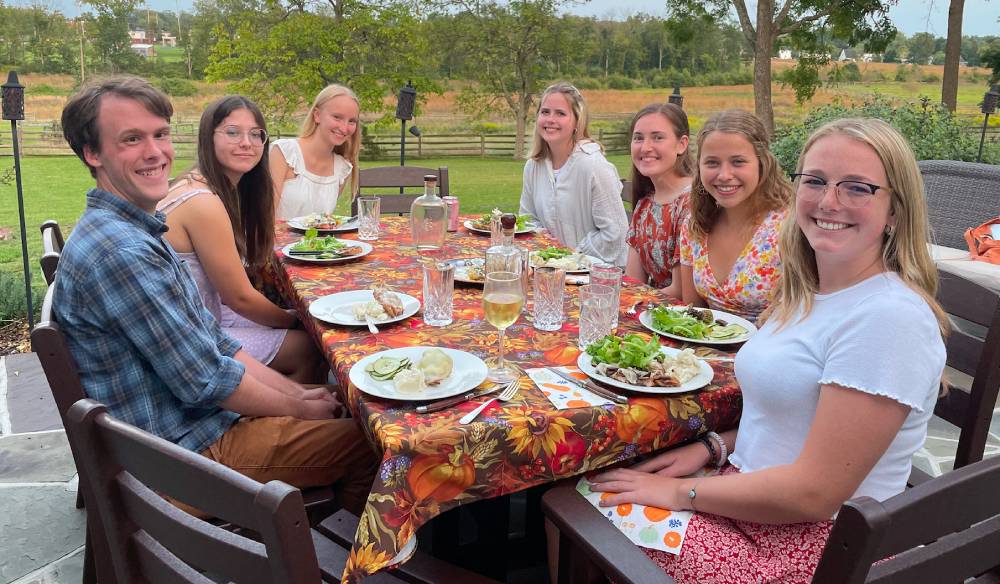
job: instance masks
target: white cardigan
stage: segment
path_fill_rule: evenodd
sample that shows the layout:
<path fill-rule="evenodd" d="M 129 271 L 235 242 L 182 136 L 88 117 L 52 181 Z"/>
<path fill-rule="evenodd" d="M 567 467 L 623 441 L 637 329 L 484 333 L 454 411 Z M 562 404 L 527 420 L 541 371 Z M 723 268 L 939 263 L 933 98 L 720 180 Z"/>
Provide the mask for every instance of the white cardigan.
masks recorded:
<path fill-rule="evenodd" d="M 520 202 L 520 213 L 530 215 L 564 245 L 580 252 L 598 257 L 604 261 L 619 266 L 624 266 L 628 257 L 625 239 L 628 229 L 628 218 L 620 196 L 622 187 L 617 170 L 603 155 L 597 142 L 578 143 L 567 161 L 559 171 L 557 180 L 549 158 L 539 161 L 529 159 L 524 167 L 523 186 Z"/>

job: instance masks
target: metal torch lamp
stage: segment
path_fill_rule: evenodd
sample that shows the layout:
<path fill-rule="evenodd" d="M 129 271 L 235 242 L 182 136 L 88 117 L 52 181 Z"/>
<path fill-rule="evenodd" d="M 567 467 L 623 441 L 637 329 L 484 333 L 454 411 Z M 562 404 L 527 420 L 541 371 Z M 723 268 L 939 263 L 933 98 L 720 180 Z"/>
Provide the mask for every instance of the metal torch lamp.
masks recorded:
<path fill-rule="evenodd" d="M 396 116 L 401 122 L 400 157 L 400 166 L 405 166 L 406 123 L 413 118 L 416 96 L 416 89 L 412 86 L 412 82 L 408 81 L 407 85 L 401 88 L 398 96 Z M 419 129 L 413 134 L 419 137 Z"/>
<path fill-rule="evenodd" d="M 986 131 L 990 115 L 994 113 L 1000 100 L 1000 85 L 994 84 L 989 91 L 985 93 L 981 110 L 984 115 L 984 119 L 983 124 L 980 143 L 977 158 L 977 162 L 982 162 L 982 157 Z"/>
<path fill-rule="evenodd" d="M 20 225 L 20 229 L 25 289 L 29 329 L 34 327 L 34 317 L 26 233 L 26 225 L 24 209 L 17 122 L 24 119 L 24 86 L 19 83 L 16 71 L 10 71 L 7 82 L 1 86 L 2 90 L 2 119 L 11 121 L 13 154 Z"/>
<path fill-rule="evenodd" d="M 668 97 L 668 103 L 676 105 L 681 108 L 683 108 L 684 99 L 680 92 L 681 87 L 680 84 L 675 84 L 673 89 L 673 93 Z"/>

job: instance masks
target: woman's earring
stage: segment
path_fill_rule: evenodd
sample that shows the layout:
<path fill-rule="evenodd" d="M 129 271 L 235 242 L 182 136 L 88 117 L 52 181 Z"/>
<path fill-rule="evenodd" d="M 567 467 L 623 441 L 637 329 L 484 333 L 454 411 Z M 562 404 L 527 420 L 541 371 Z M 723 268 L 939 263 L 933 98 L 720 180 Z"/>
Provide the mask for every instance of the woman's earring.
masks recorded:
<path fill-rule="evenodd" d="M 894 228 L 890 225 L 886 225 L 884 229 L 884 234 L 891 237 L 893 233 Z"/>

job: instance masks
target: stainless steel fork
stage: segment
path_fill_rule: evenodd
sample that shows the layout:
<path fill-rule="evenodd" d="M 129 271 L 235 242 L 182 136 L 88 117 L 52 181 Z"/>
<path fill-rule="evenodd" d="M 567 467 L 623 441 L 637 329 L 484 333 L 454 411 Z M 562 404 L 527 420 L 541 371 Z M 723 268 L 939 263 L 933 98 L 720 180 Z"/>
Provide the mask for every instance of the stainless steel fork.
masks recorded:
<path fill-rule="evenodd" d="M 505 401 L 510 401 L 517 393 L 520 387 L 520 377 L 512 382 L 498 395 L 489 399 L 478 407 L 459 419 L 459 424 L 466 424 L 470 423 L 484 410 L 492 404 L 496 400 Z"/>

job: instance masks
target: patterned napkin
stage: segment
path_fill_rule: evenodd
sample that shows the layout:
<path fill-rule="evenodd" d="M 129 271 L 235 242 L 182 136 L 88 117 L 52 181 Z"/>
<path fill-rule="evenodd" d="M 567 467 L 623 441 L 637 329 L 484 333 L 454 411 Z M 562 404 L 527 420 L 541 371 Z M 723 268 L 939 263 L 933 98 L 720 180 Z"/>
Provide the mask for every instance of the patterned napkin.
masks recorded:
<path fill-rule="evenodd" d="M 666 552 L 675 555 L 679 555 L 688 526 L 695 513 L 691 511 L 674 511 L 637 504 L 624 504 L 613 507 L 599 507 L 599 501 L 611 493 L 592 492 L 586 479 L 582 477 L 575 488 L 583 496 L 631 541 L 637 545 Z M 709 476 L 719 473 L 715 468 L 706 468 L 689 476 Z"/>
<path fill-rule="evenodd" d="M 592 393 L 581 387 L 567 381 L 545 368 L 533 368 L 525 370 L 529 377 L 556 408 L 560 410 L 575 408 L 601 406 L 610 404 L 615 405 L 612 401 Z M 575 377 L 586 380 L 586 376 L 577 367 L 559 367 L 559 369 Z"/>

